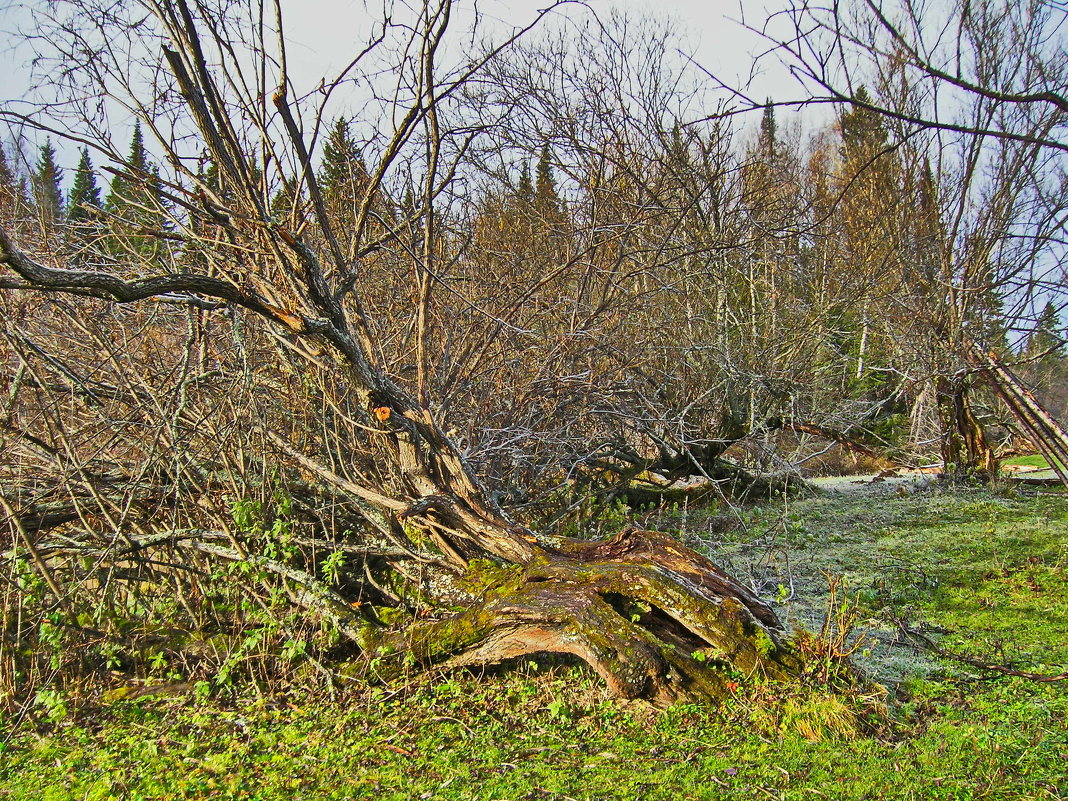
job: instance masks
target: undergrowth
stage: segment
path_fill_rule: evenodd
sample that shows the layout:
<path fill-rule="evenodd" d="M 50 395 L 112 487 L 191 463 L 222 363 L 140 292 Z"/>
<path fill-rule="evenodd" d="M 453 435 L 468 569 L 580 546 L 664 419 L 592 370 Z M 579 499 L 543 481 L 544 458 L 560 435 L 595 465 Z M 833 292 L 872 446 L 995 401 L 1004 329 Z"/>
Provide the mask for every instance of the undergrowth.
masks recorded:
<path fill-rule="evenodd" d="M 1068 684 L 992 675 L 918 651 L 890 622 L 902 619 L 951 650 L 1030 671 L 1056 673 L 1068 666 L 1068 500 L 1058 495 L 1002 495 L 958 489 L 897 497 L 823 497 L 749 510 L 736 526 L 724 527 L 721 516 L 690 509 L 655 521 L 736 568 L 743 567 L 783 616 L 809 631 L 796 640 L 810 668 L 806 682 L 785 685 L 732 676 L 728 701 L 716 707 L 678 705 L 664 713 L 608 699 L 598 679 L 575 665 L 535 663 L 487 675 L 445 674 L 378 687 L 348 686 L 333 700 L 294 681 L 282 692 L 266 693 L 254 683 L 228 685 L 226 693 L 209 681 L 173 687 L 174 696 L 44 696 L 19 719 L 8 716 L 0 759 L 0 798 L 69 799 L 143 798 L 608 799 L 830 798 L 843 799 L 1060 799 L 1068 796 Z M 850 653 L 872 682 L 849 694 L 838 656 Z"/>
<path fill-rule="evenodd" d="M 718 708 L 679 705 L 663 713 L 606 699 L 587 672 L 560 666 L 537 675 L 514 673 L 492 679 L 453 675 L 398 690 L 365 690 L 333 705 L 252 702 L 223 706 L 200 704 L 191 698 L 121 702 L 36 736 L 25 732 L 6 744 L 0 760 L 0 795 L 55 801 L 71 799 L 229 798 L 236 799 L 622 799 L 841 798 L 1060 799 L 1066 780 L 1068 702 L 1061 688 L 1028 684 L 1016 679 L 978 685 L 923 681 L 896 711 L 898 732 L 881 735 L 818 737 L 805 726 L 833 726 L 837 710 L 833 698 L 775 699 L 769 687 L 754 695 L 744 691 Z"/>

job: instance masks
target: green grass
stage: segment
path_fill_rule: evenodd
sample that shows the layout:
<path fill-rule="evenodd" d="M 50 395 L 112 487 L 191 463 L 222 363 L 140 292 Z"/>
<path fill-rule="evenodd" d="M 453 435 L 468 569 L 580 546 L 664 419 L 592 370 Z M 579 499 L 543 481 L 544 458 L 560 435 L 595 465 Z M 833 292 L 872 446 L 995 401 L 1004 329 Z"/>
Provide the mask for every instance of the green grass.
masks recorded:
<path fill-rule="evenodd" d="M 1002 461 L 1002 465 L 1006 466 L 1023 467 L 1031 467 L 1043 469 L 1050 469 L 1050 464 L 1048 460 L 1040 454 L 1034 454 L 1030 455 L 1012 457 Z"/>
<path fill-rule="evenodd" d="M 425 679 L 404 688 L 362 688 L 333 703 L 284 699 L 225 704 L 186 697 L 103 704 L 34 731 L 25 725 L 14 731 L 0 754 L 0 798 L 58 801 L 69 799 L 549 799 L 1063 799 L 1068 792 L 1068 682 L 1040 683 L 1013 677 L 992 677 L 903 648 L 887 622 L 889 612 L 936 628 L 946 647 L 1051 673 L 1068 668 L 1068 499 L 1050 496 L 1004 498 L 976 490 L 885 497 L 819 498 L 751 513 L 747 527 L 723 541 L 701 534 L 701 514 L 686 515 L 684 537 L 766 582 L 793 584 L 796 596 L 779 609 L 792 620 L 816 620 L 825 589 L 821 570 L 843 574 L 861 606 L 863 629 L 870 638 L 859 661 L 894 693 L 887 718 L 862 736 L 806 740 L 798 722 L 833 714 L 836 702 L 820 690 L 745 684 L 730 702 L 716 709 L 681 706 L 659 715 L 642 706 L 609 701 L 596 678 L 572 666 L 526 668 L 481 678 L 458 674 Z"/>
<path fill-rule="evenodd" d="M 63 727 L 43 737 L 20 736 L 2 755 L 0 796 L 58 801 L 72 799 L 226 798 L 241 799 L 518 799 L 522 798 L 637 799 L 810 798 L 814 789 L 826 797 L 848 799 L 930 798 L 1055 799 L 1068 780 L 1065 694 L 1057 688 L 1010 679 L 980 686 L 925 682 L 898 712 L 906 732 L 892 739 L 867 738 L 841 742 L 812 742 L 792 733 L 776 736 L 747 730 L 744 702 L 725 710 L 674 709 L 660 718 L 601 699 L 574 670 L 556 671 L 549 679 L 509 678 L 483 683 L 467 677 L 424 687 L 389 704 L 368 695 L 344 705 L 271 711 L 257 705 L 215 710 L 170 702 L 117 704 L 93 721 Z"/>

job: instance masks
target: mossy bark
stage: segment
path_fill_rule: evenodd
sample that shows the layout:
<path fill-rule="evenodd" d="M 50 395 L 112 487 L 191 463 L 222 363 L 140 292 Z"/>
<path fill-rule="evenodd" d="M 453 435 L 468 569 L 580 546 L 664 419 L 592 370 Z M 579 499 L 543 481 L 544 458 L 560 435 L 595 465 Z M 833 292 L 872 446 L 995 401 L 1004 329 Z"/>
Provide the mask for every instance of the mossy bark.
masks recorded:
<path fill-rule="evenodd" d="M 752 677 L 785 678 L 798 672 L 800 664 L 777 617 L 765 603 L 702 556 L 690 551 L 665 534 L 631 529 L 599 542 L 564 541 L 518 570 L 503 571 L 465 611 L 414 624 L 405 631 L 380 638 L 369 648 L 368 655 L 380 670 L 384 658 L 399 668 L 403 660 L 424 665 L 464 666 L 496 663 L 522 656 L 543 653 L 571 654 L 590 664 L 616 696 L 645 699 L 662 706 L 684 698 L 717 698 L 729 694 L 728 683 Z"/>
<path fill-rule="evenodd" d="M 969 397 L 969 385 L 963 377 L 954 377 L 953 379 L 941 378 L 937 383 L 937 399 L 942 432 L 941 453 L 946 473 L 952 477 L 973 476 L 983 478 L 996 476 L 999 469 L 998 461 L 981 424 L 975 416 Z"/>

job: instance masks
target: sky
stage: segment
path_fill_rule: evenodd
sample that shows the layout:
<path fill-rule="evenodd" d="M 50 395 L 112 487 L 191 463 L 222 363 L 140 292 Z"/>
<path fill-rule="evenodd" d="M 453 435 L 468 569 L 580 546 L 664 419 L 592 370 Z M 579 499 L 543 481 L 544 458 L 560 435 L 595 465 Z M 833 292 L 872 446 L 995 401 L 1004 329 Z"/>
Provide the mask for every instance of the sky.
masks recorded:
<path fill-rule="evenodd" d="M 616 9 L 657 18 L 671 17 L 676 23 L 681 49 L 691 52 L 697 64 L 726 82 L 741 86 L 749 81 L 753 55 L 764 49 L 760 38 L 743 27 L 742 20 L 759 28 L 768 6 L 780 6 L 784 0 L 673 0 L 669 3 L 640 0 L 589 0 L 584 4 L 601 15 Z M 306 87 L 315 87 L 319 77 L 336 72 L 367 39 L 372 19 L 378 19 L 381 0 L 283 0 L 291 68 L 297 81 L 304 75 Z M 15 32 L 28 21 L 30 7 L 45 0 L 0 0 L 0 103 L 6 104 L 24 95 L 30 87 L 30 54 Z M 474 6 L 492 28 L 501 35 L 530 22 L 544 2 L 516 0 L 461 0 L 455 27 L 463 31 Z M 751 86 L 751 97 L 762 99 L 770 95 L 779 99 L 796 95 L 799 90 L 782 69 L 776 69 L 774 59 L 765 60 L 765 69 L 756 75 Z M 67 168 L 68 183 L 78 156 L 75 147 L 57 143 L 60 164 Z M 586 13 L 582 8 L 572 7 L 557 13 Z M 0 130 L 0 139 L 12 141 L 11 131 Z"/>
<path fill-rule="evenodd" d="M 648 0 L 586 0 L 585 4 L 600 15 L 614 9 L 676 20 L 683 48 L 692 50 L 699 64 L 726 79 L 749 76 L 752 55 L 764 49 L 760 38 L 743 27 L 742 22 L 759 28 L 766 16 L 766 9 L 782 7 L 782 0 L 671 0 L 667 3 Z M 322 20 L 356 20 L 365 17 L 367 4 L 362 0 L 284 0 L 288 4 L 301 9 L 301 14 L 293 14 L 288 18 L 289 37 L 294 46 L 294 54 L 304 52 L 308 58 L 321 64 L 337 66 L 352 48 L 360 27 L 352 25 L 323 25 Z M 494 21 L 501 32 L 528 23 L 546 2 L 526 0 L 477 0 L 477 6 L 484 19 Z M 793 88 L 794 84 L 783 70 L 769 70 L 758 80 L 757 87 L 762 92 L 775 94 Z M 565 6 L 559 14 L 578 13 L 580 9 L 570 9 Z"/>

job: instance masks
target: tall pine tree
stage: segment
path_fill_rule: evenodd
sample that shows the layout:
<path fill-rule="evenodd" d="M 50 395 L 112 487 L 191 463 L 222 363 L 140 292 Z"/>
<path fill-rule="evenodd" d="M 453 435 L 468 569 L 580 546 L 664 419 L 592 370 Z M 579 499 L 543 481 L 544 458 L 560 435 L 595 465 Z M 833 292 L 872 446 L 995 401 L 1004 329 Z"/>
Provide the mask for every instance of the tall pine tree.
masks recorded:
<path fill-rule="evenodd" d="M 34 200 L 42 224 L 47 229 L 53 229 L 63 218 L 62 170 L 56 164 L 56 152 L 49 138 L 40 148 L 37 162 L 31 176 L 31 183 Z"/>
<path fill-rule="evenodd" d="M 370 180 L 361 155 L 361 149 L 352 134 L 349 121 L 342 117 L 335 119 L 324 146 L 323 157 L 318 178 L 319 184 L 330 220 L 340 241 L 345 244 L 357 233 L 354 229 L 359 206 Z"/>
<path fill-rule="evenodd" d="M 555 207 L 558 202 L 555 179 L 551 162 L 551 156 L 549 147 L 546 143 L 541 150 L 536 169 L 535 195 L 537 204 L 549 207 Z"/>
<path fill-rule="evenodd" d="M 67 219 L 69 224 L 80 224 L 92 219 L 102 207 L 101 193 L 87 148 L 83 148 L 80 161 L 76 169 L 74 181 L 68 200 L 67 211 Z"/>
<path fill-rule="evenodd" d="M 68 197 L 66 217 L 67 223 L 64 241 L 68 259 L 77 266 L 84 266 L 90 259 L 91 252 L 97 243 L 102 226 L 101 211 L 102 202 L 99 188 L 87 148 L 83 148 L 71 191 Z"/>
<path fill-rule="evenodd" d="M 1065 343 L 1064 330 L 1060 327 L 1056 308 L 1052 301 L 1047 301 L 1043 310 L 1036 321 L 1034 329 L 1029 336 L 1023 353 L 1029 357 L 1037 357 L 1047 355 L 1057 358 L 1062 357 L 1063 351 L 1060 347 Z"/>
<path fill-rule="evenodd" d="M 531 177 L 528 163 L 524 160 L 519 180 L 517 191 L 517 197 L 520 202 L 525 204 L 529 204 L 533 202 L 535 190 Z"/>
<path fill-rule="evenodd" d="M 113 256 L 125 259 L 131 257 L 157 263 L 165 260 L 167 254 L 166 241 L 160 235 L 166 228 L 166 216 L 159 190 L 158 170 L 151 162 L 144 144 L 142 129 L 139 122 L 134 127 L 129 154 L 124 164 L 124 173 L 115 175 L 103 207 L 110 217 L 109 249 Z"/>
<path fill-rule="evenodd" d="M 545 144 L 541 149 L 536 167 L 534 191 L 534 210 L 541 221 L 544 229 L 548 232 L 558 232 L 563 222 L 562 205 L 558 194 L 549 145 Z"/>
<path fill-rule="evenodd" d="M 758 139 L 758 156 L 767 163 L 773 163 L 778 160 L 779 144 L 775 114 L 772 99 L 768 99 L 762 115 Z"/>
<path fill-rule="evenodd" d="M 150 177 L 150 166 L 144 143 L 143 134 L 140 122 L 136 122 L 132 136 L 130 150 L 125 166 L 130 176 L 118 174 L 113 178 L 106 201 L 106 207 L 109 212 L 118 213 L 125 211 L 130 204 L 138 201 L 144 193 L 142 187 L 146 179 Z"/>

